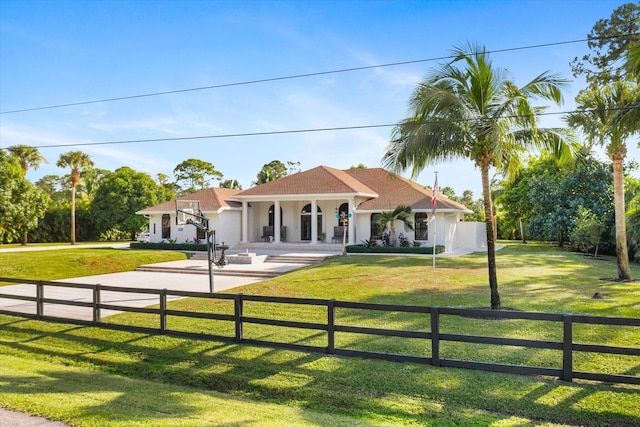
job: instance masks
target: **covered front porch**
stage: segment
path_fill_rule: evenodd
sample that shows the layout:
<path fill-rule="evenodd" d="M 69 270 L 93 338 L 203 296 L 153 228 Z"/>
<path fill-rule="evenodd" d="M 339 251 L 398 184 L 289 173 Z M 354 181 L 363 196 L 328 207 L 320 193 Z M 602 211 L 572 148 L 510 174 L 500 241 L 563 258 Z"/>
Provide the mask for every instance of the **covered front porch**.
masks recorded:
<path fill-rule="evenodd" d="M 341 247 L 343 240 L 348 244 L 354 244 L 356 240 L 355 221 L 349 221 L 349 215 L 353 216 L 353 212 L 355 208 L 355 200 L 317 199 L 299 199 L 261 200 L 242 201 L 242 234 L 240 244 L 261 244 L 267 246 L 289 244 L 304 245 L 331 248 Z"/>

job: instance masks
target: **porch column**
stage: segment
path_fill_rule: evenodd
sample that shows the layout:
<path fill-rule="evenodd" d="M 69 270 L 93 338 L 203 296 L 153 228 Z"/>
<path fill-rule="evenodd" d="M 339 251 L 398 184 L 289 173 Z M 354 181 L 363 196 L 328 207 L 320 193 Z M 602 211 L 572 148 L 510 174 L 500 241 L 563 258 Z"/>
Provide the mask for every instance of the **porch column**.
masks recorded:
<path fill-rule="evenodd" d="M 281 238 L 280 232 L 281 228 L 281 218 L 280 213 L 281 209 L 279 200 L 274 201 L 274 243 L 281 243 L 280 237 Z"/>
<path fill-rule="evenodd" d="M 317 244 L 318 242 L 318 238 L 317 215 L 317 200 L 312 200 L 311 203 L 311 240 L 310 244 Z"/>
<path fill-rule="evenodd" d="M 355 243 L 355 229 L 356 225 L 355 224 L 355 199 L 351 199 L 348 203 L 349 203 L 348 208 L 348 214 L 351 214 L 351 218 L 349 218 L 348 223 L 348 244 L 351 245 Z"/>
<path fill-rule="evenodd" d="M 248 202 L 243 200 L 242 204 L 242 208 L 241 231 L 242 235 L 241 238 L 241 242 L 243 243 L 247 243 L 248 241 Z"/>

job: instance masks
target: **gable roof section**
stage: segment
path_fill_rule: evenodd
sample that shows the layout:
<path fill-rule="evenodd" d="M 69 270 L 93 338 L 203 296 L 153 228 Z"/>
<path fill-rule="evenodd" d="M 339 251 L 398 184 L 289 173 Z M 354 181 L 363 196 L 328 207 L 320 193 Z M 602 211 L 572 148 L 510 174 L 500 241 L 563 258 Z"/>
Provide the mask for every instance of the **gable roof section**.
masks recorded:
<path fill-rule="evenodd" d="M 380 168 L 354 169 L 346 170 L 345 172 L 367 185 L 379 194 L 378 198 L 368 200 L 362 203 L 358 207 L 358 211 L 376 211 L 391 210 L 400 205 L 410 206 L 414 210 L 428 210 L 432 209 L 431 202 L 432 194 L 431 190 L 421 185 Z M 472 212 L 463 205 L 453 201 L 441 194 L 437 195 L 436 210 Z"/>
<path fill-rule="evenodd" d="M 296 173 L 249 189 L 241 192 L 235 196 L 239 199 L 249 199 L 255 197 L 309 195 L 344 194 L 361 195 L 371 197 L 376 197 L 377 193 L 360 181 L 349 174 L 345 171 L 324 166 L 320 166 L 306 171 Z"/>
<path fill-rule="evenodd" d="M 233 198 L 241 190 L 214 187 L 201 190 L 193 193 L 178 197 L 177 200 L 199 200 L 202 212 L 215 212 L 221 209 L 241 208 L 242 204 Z M 135 212 L 138 214 L 151 214 L 158 213 L 175 212 L 175 199 Z"/>

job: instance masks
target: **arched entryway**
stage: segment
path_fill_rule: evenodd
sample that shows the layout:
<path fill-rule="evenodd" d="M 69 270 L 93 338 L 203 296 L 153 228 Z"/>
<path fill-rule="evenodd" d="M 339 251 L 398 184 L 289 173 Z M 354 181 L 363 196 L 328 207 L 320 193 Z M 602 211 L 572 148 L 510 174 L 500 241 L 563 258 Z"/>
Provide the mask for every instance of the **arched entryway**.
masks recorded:
<path fill-rule="evenodd" d="M 301 239 L 303 241 L 310 241 L 312 234 L 312 215 L 311 204 L 306 204 L 301 211 L 300 221 Z M 319 206 L 317 208 L 317 212 L 318 236 L 322 231 L 322 212 Z"/>

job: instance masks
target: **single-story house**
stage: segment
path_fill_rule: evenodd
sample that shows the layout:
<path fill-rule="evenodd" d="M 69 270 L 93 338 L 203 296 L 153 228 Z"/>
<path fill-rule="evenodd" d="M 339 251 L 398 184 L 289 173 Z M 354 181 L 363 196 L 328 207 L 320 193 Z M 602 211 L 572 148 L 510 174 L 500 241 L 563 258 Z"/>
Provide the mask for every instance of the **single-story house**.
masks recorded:
<path fill-rule="evenodd" d="M 430 189 L 380 168 L 364 168 L 341 170 L 324 166 L 296 173 L 243 191 L 223 188 L 210 188 L 180 197 L 181 200 L 199 200 L 201 210 L 209 220 L 209 227 L 216 231 L 216 241 L 233 247 L 254 242 L 316 244 L 320 242 L 342 244 L 343 232 L 348 245 L 372 239 L 379 240 L 382 233 L 375 225 L 376 216 L 385 211 L 391 211 L 400 205 L 411 206 L 415 231 L 407 232 L 399 221 L 395 228 L 398 235 L 402 233 L 411 241 L 418 241 L 426 245 L 444 245 L 447 252 L 459 248 L 481 248 L 486 246 L 484 223 L 464 222 L 464 214 L 472 211 L 441 194 L 436 197 L 436 221 L 430 222 L 432 193 Z M 151 242 L 172 241 L 183 242 L 204 238 L 204 234 L 192 225 L 176 225 L 176 205 L 174 200 L 136 212 L 149 218 Z"/>

